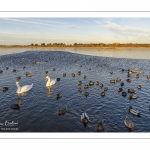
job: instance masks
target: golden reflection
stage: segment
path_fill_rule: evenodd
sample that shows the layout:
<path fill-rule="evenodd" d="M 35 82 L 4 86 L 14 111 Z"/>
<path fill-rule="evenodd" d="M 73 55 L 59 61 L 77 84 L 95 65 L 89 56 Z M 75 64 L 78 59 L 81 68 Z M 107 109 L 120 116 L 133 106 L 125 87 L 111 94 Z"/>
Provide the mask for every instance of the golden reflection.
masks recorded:
<path fill-rule="evenodd" d="M 51 90 L 51 88 L 54 86 L 50 86 L 46 88 L 48 89 L 46 93 L 47 97 L 50 97 L 52 93 Z"/>
<path fill-rule="evenodd" d="M 18 105 L 21 105 L 22 104 L 22 100 L 19 98 L 17 102 Z"/>

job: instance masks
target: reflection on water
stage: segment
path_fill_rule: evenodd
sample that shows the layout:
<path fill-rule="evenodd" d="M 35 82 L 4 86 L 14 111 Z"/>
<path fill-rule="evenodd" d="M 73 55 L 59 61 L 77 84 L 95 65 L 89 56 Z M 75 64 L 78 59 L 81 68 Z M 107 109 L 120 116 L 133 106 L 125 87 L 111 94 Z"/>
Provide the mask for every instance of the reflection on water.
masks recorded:
<path fill-rule="evenodd" d="M 150 59 L 150 47 L 149 49 L 147 48 L 129 48 L 108 49 L 96 48 L 65 48 L 55 49 L 41 48 L 38 50 L 49 51 L 63 51 L 75 53 L 80 54 L 95 56 L 113 57 L 116 58 L 124 58 L 141 59 Z M 17 48 L 0 48 L 0 55 L 10 54 L 14 53 L 18 53 L 26 51 L 37 51 L 37 49 Z"/>
<path fill-rule="evenodd" d="M 150 81 L 147 77 L 150 73 L 150 60 L 146 59 L 135 59 L 115 58 L 84 55 L 67 52 L 53 51 L 26 51 L 26 52 L 0 56 L 0 62 L 1 66 L 0 70 L 4 70 L 0 75 L 0 87 L 8 87 L 8 90 L 4 92 L 0 91 L 0 98 L 1 102 L 0 109 L 1 110 L 0 117 L 0 123 L 4 123 L 6 119 L 12 121 L 18 122 L 18 132 L 96 132 L 96 125 L 100 120 L 104 120 L 104 132 L 129 132 L 124 123 L 125 116 L 129 116 L 135 126 L 131 132 L 150 132 L 150 113 L 149 109 L 150 103 L 150 87 L 149 89 Z M 127 92 L 128 89 L 134 89 L 139 98 L 132 100 L 129 99 L 129 92 L 125 98 L 117 90 L 120 86 L 121 88 L 120 82 L 110 83 L 110 80 L 118 78 L 119 77 L 123 83 L 124 81 L 123 91 Z M 18 95 L 16 92 L 17 89 L 16 84 L 16 76 L 20 76 L 19 82 L 23 85 L 27 85 L 34 84 L 32 90 Z M 55 85 L 51 87 L 46 88 L 45 75 L 46 77 L 45 71 L 48 71 L 47 75 L 53 79 L 60 78 L 60 81 L 57 81 Z M 140 74 L 140 78 L 136 78 L 136 73 L 134 73 L 129 77 L 127 75 L 127 69 L 144 70 L 144 74 Z M 89 115 L 90 120 L 86 126 L 84 126 L 81 120 L 81 115 L 84 111 Z M 141 113 L 141 117 L 135 116 L 128 112 L 129 105 L 136 109 Z M 17 104 L 21 105 L 19 111 L 10 108 L 11 104 Z M 68 110 L 62 115 L 58 115 L 58 111 L 65 106 Z M 95 85 L 89 86 L 89 89 L 84 89 L 84 85 L 89 84 L 89 81 L 93 81 Z M 104 91 L 104 87 L 108 87 L 108 91 L 105 92 L 105 96 L 101 97 L 100 93 Z M 62 91 L 62 97 L 57 100 L 56 95 Z M 26 72 L 32 72 L 32 77 L 26 77 Z M 103 87 L 96 85 L 96 81 L 98 81 L 104 85 Z M 139 90 L 137 88 L 138 84 L 143 87 Z M 80 86 L 82 88 L 82 92 L 77 91 Z M 83 94 L 86 92 L 90 93 L 87 97 Z M 127 78 L 131 79 L 131 83 L 127 82 Z M 82 85 L 78 85 L 78 81 L 82 81 Z M 41 62 L 38 64 L 34 64 L 31 62 Z M 61 75 L 66 72 L 66 77 Z M 17 72 L 11 72 L 15 68 Z M 52 68 L 57 68 L 54 72 Z M 79 76 L 78 71 L 82 71 Z M 74 72 L 75 77 L 71 76 Z M 23 70 L 22 66 L 26 66 Z M 8 71 L 5 67 L 9 67 Z M 83 78 L 85 74 L 87 78 Z M 111 75 L 110 72 L 114 72 Z"/>
<path fill-rule="evenodd" d="M 52 86 L 50 87 L 50 86 L 46 88 L 48 89 L 46 93 L 47 97 L 50 97 L 52 93 L 51 88 L 52 90 Z"/>

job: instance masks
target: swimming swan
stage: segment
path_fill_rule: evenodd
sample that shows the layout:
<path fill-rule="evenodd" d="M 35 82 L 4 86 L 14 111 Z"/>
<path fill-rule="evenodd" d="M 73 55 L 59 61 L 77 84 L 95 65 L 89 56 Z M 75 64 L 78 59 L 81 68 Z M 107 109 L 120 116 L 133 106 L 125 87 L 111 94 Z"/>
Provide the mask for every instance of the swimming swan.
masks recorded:
<path fill-rule="evenodd" d="M 56 79 L 52 80 L 51 80 L 49 76 L 45 76 L 47 77 L 45 78 L 47 81 L 46 86 L 51 86 L 55 84 L 56 83 Z"/>
<path fill-rule="evenodd" d="M 23 93 L 28 91 L 33 87 L 33 83 L 30 85 L 26 85 L 21 87 L 19 83 L 20 82 L 16 82 L 16 84 L 17 88 L 18 88 L 16 92 L 19 94 L 19 93 Z"/>

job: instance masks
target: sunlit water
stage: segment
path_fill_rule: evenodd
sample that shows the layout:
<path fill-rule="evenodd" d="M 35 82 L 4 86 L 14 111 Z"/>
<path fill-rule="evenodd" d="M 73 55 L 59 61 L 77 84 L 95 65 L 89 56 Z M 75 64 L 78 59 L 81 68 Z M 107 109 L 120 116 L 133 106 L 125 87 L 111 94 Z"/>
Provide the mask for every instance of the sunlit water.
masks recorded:
<path fill-rule="evenodd" d="M 115 58 L 77 54 L 79 50 L 75 53 L 56 51 L 29 51 L 0 56 L 0 69 L 4 71 L 0 75 L 0 87 L 8 87 L 8 91 L 4 92 L 0 91 L 0 99 L 1 103 L 0 108 L 1 111 L 0 116 L 0 123 L 4 123 L 6 120 L 18 122 L 18 132 L 96 132 L 96 125 L 100 119 L 104 119 L 104 128 L 103 132 L 130 132 L 124 123 L 124 119 L 128 115 L 134 124 L 133 132 L 150 132 L 150 112 L 149 108 L 150 102 L 150 80 L 145 76 L 150 75 L 150 60 L 146 59 L 137 59 Z M 127 92 L 128 87 L 135 89 L 136 93 L 139 97 L 135 100 L 129 100 L 129 92 L 125 98 L 116 90 L 120 87 L 120 82 L 115 83 L 110 83 L 110 79 L 115 79 L 119 76 L 125 84 L 122 90 Z M 27 95 L 18 96 L 16 92 L 17 88 L 15 84 L 17 75 L 22 77 L 19 81 L 21 85 L 24 85 L 33 83 L 33 89 L 26 94 Z M 47 90 L 45 78 L 46 76 L 45 72 L 47 69 L 49 75 L 52 79 L 56 78 L 60 78 L 56 85 Z M 101 97 L 100 93 L 105 89 L 95 84 L 87 89 L 84 89 L 84 85 L 89 83 L 89 81 L 98 81 L 104 84 L 104 87 L 108 87 L 108 91 L 105 92 L 105 97 Z M 143 70 L 146 72 L 137 79 L 136 74 L 132 74 L 129 78 L 133 81 L 130 83 L 126 82 L 127 76 L 127 70 L 130 69 Z M 85 127 L 81 121 L 81 117 L 82 112 L 85 112 L 89 115 L 90 121 Z M 134 116 L 128 112 L 128 107 L 131 106 L 140 111 L 141 117 Z M 58 116 L 58 110 L 67 105 L 67 111 L 64 115 Z M 20 103 L 20 110 L 14 110 L 10 108 L 10 104 Z M 55 95 L 61 91 L 63 96 L 57 100 Z M 25 73 L 28 71 L 34 76 L 31 77 L 26 77 Z M 85 98 L 84 93 L 85 91 L 89 92 L 89 96 Z M 142 85 L 142 89 L 138 90 L 136 85 Z M 82 94 L 78 90 L 78 86 L 83 89 Z M 80 86 L 77 84 L 81 79 L 82 85 Z M 32 64 L 32 62 L 38 62 L 41 64 Z M 17 70 L 16 72 L 12 72 L 13 68 Z M 81 70 L 81 75 L 76 74 Z M 61 76 L 66 72 L 66 77 Z M 75 72 L 75 77 L 70 76 Z M 87 79 L 83 79 L 84 75 L 86 75 Z M 0 126 L 2 128 L 6 128 L 6 126 Z M 51 69 L 53 68 L 57 69 L 54 71 Z M 8 70 L 4 69 L 9 66 Z M 22 69 L 24 65 L 26 69 Z M 125 69 L 124 73 L 121 69 Z M 113 74 L 109 73 L 113 70 Z M 1 130 L 1 132 L 7 132 Z"/>

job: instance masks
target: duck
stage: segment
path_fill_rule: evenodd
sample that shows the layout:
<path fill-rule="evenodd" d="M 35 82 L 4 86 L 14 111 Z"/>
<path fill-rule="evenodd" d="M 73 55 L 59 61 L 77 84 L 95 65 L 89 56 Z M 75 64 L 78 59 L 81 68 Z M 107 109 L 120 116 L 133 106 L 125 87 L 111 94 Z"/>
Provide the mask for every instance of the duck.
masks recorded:
<path fill-rule="evenodd" d="M 16 82 L 16 84 L 17 88 L 18 88 L 16 92 L 19 94 L 22 93 L 26 92 L 32 89 L 33 85 L 33 83 L 30 85 L 26 85 L 21 87 L 19 83 L 20 82 Z"/>
<path fill-rule="evenodd" d="M 137 73 L 137 70 L 131 70 L 132 73 Z"/>
<path fill-rule="evenodd" d="M 85 124 L 87 124 L 89 121 L 89 115 L 88 117 L 87 113 L 82 113 L 81 117 L 81 121 Z"/>
<path fill-rule="evenodd" d="M 131 80 L 129 79 L 127 79 L 127 82 L 131 82 Z"/>
<path fill-rule="evenodd" d="M 124 82 L 121 82 L 120 85 L 123 86 L 124 86 Z"/>
<path fill-rule="evenodd" d="M 7 70 L 10 68 L 6 67 L 6 71 Z"/>
<path fill-rule="evenodd" d="M 87 69 L 90 70 L 91 70 L 91 68 Z"/>
<path fill-rule="evenodd" d="M 136 78 L 139 78 L 140 76 L 140 74 L 138 74 L 137 73 Z"/>
<path fill-rule="evenodd" d="M 79 66 L 82 67 L 82 65 Z"/>
<path fill-rule="evenodd" d="M 48 72 L 49 71 L 45 71 L 46 75 Z"/>
<path fill-rule="evenodd" d="M 4 71 L 0 70 L 0 74 L 1 73 Z"/>
<path fill-rule="evenodd" d="M 124 121 L 125 125 L 130 129 L 133 129 L 134 125 L 130 118 L 127 116 L 126 117 Z"/>
<path fill-rule="evenodd" d="M 99 85 L 99 81 L 96 81 L 96 85 Z"/>
<path fill-rule="evenodd" d="M 128 89 L 128 93 L 134 93 L 136 91 L 133 89 Z"/>
<path fill-rule="evenodd" d="M 28 77 L 32 77 L 32 74 L 28 72 L 26 72 L 26 76 Z"/>
<path fill-rule="evenodd" d="M 104 97 L 105 96 L 105 92 L 101 92 L 101 96 Z"/>
<path fill-rule="evenodd" d="M 128 75 L 131 75 L 132 73 L 132 71 L 128 71 Z"/>
<path fill-rule="evenodd" d="M 95 82 L 91 81 L 89 83 L 90 87 L 92 85 L 94 85 L 94 83 Z"/>
<path fill-rule="evenodd" d="M 17 81 L 18 80 L 22 78 L 19 76 L 16 77 Z"/>
<path fill-rule="evenodd" d="M 51 70 L 55 71 L 57 69 L 54 68 Z"/>
<path fill-rule="evenodd" d="M 66 76 L 66 73 L 63 73 L 62 75 L 63 77 Z"/>
<path fill-rule="evenodd" d="M 20 105 L 18 104 L 12 104 L 10 107 L 13 109 L 20 109 Z"/>
<path fill-rule="evenodd" d="M 140 74 L 144 74 L 144 70 L 140 70 L 139 72 Z"/>
<path fill-rule="evenodd" d="M 105 121 L 101 120 L 97 123 L 97 131 L 100 131 L 104 129 L 104 122 Z"/>
<path fill-rule="evenodd" d="M 23 69 L 25 69 L 25 66 L 23 66 Z"/>
<path fill-rule="evenodd" d="M 50 86 L 55 85 L 56 81 L 56 79 L 52 80 L 51 80 L 49 76 L 45 76 L 47 77 L 45 78 L 47 81 L 46 86 Z"/>
<path fill-rule="evenodd" d="M 124 70 L 125 69 L 122 69 L 122 73 Z"/>
<path fill-rule="evenodd" d="M 140 89 L 143 87 L 140 85 L 138 85 L 137 88 Z"/>
<path fill-rule="evenodd" d="M 78 85 L 81 85 L 82 83 L 82 81 L 78 81 Z"/>
<path fill-rule="evenodd" d="M 84 88 L 87 89 L 88 87 L 88 85 L 85 85 Z"/>
<path fill-rule="evenodd" d="M 140 117 L 141 116 L 140 112 L 134 109 L 133 109 L 130 105 L 128 109 L 131 114 L 132 112 L 132 114 Z"/>
<path fill-rule="evenodd" d="M 115 83 L 117 81 L 113 79 L 109 81 L 111 82 L 109 83 Z"/>
<path fill-rule="evenodd" d="M 147 78 L 150 79 L 150 75 L 148 75 Z"/>
<path fill-rule="evenodd" d="M 126 92 L 122 92 L 122 96 L 126 97 L 125 96 L 128 94 Z"/>
<path fill-rule="evenodd" d="M 78 89 L 79 92 L 82 92 L 82 88 L 80 86 Z"/>
<path fill-rule="evenodd" d="M 4 92 L 8 90 L 8 87 L 2 87 L 2 91 Z"/>
<path fill-rule="evenodd" d="M 108 87 L 104 87 L 104 91 L 107 91 L 108 89 Z"/>
<path fill-rule="evenodd" d="M 75 75 L 76 74 L 72 73 L 72 77 L 75 77 Z"/>
<path fill-rule="evenodd" d="M 119 78 L 120 77 L 116 78 L 116 82 L 120 82 L 122 80 Z"/>
<path fill-rule="evenodd" d="M 90 93 L 86 92 L 83 94 L 87 97 L 89 94 Z"/>
<path fill-rule="evenodd" d="M 84 75 L 83 77 L 85 80 L 86 76 L 86 75 Z"/>
<path fill-rule="evenodd" d="M 101 89 L 103 86 L 102 82 L 100 85 Z"/>
<path fill-rule="evenodd" d="M 16 72 L 16 69 L 13 69 L 12 72 Z"/>
<path fill-rule="evenodd" d="M 67 108 L 65 107 L 63 108 L 58 111 L 58 115 L 63 115 L 67 110 Z"/>
<path fill-rule="evenodd" d="M 78 71 L 78 75 L 82 74 L 81 73 L 81 71 Z"/>
<path fill-rule="evenodd" d="M 57 100 L 58 99 L 62 97 L 62 93 L 60 91 L 56 96 Z"/>
<path fill-rule="evenodd" d="M 60 81 L 60 78 L 55 79 L 58 81 Z"/>
<path fill-rule="evenodd" d="M 113 72 L 110 72 L 110 74 L 113 74 Z"/>
<path fill-rule="evenodd" d="M 122 88 L 118 88 L 117 90 L 118 92 L 122 92 Z"/>
<path fill-rule="evenodd" d="M 137 99 L 139 97 L 135 94 L 131 95 L 130 94 L 129 99 Z"/>

